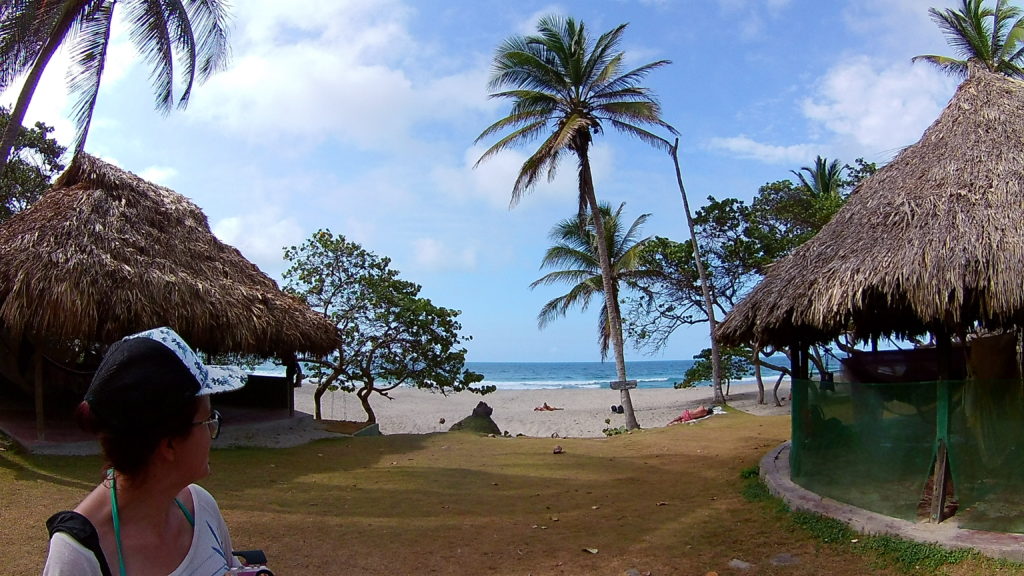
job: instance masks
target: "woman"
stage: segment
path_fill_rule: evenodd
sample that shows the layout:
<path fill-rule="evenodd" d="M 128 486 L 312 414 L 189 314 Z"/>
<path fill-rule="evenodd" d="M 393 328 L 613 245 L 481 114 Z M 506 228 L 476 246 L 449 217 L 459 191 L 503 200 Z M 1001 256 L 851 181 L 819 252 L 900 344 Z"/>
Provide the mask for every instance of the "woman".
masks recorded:
<path fill-rule="evenodd" d="M 43 575 L 149 575 L 222 574 L 239 565 L 231 553 L 230 535 L 215 501 L 207 491 L 192 483 L 209 475 L 209 450 L 220 429 L 220 415 L 211 408 L 209 395 L 241 388 L 247 376 L 236 368 L 204 366 L 190 347 L 170 328 L 160 328 L 129 336 L 111 346 L 96 373 L 76 415 L 82 428 L 98 436 L 107 466 L 104 480 L 72 511 L 56 513 L 47 523 L 51 536 L 49 552 Z"/>

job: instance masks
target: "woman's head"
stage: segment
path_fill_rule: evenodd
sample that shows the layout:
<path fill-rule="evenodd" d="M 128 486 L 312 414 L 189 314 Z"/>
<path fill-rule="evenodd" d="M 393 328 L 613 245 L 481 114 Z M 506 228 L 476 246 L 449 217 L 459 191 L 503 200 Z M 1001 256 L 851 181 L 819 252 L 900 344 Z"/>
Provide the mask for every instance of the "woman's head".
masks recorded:
<path fill-rule="evenodd" d="M 236 368 L 205 366 L 187 344 L 170 328 L 159 328 L 130 336 L 113 344 L 107 352 L 92 381 L 78 412 L 79 422 L 84 429 L 97 435 L 109 464 L 125 475 L 137 475 L 144 471 L 152 455 L 163 440 L 181 438 L 191 434 L 202 396 L 237 389 L 244 385 L 246 375 Z"/>

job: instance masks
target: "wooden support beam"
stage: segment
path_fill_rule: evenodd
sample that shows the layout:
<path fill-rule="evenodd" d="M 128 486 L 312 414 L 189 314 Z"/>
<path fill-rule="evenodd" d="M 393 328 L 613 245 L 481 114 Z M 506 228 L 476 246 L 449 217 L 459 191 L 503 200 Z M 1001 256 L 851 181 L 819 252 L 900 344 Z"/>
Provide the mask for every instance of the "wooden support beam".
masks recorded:
<path fill-rule="evenodd" d="M 43 379 L 43 358 L 41 352 L 37 349 L 34 355 L 34 377 L 33 379 L 36 423 L 36 432 L 37 440 L 41 441 L 45 440 L 45 409 Z"/>

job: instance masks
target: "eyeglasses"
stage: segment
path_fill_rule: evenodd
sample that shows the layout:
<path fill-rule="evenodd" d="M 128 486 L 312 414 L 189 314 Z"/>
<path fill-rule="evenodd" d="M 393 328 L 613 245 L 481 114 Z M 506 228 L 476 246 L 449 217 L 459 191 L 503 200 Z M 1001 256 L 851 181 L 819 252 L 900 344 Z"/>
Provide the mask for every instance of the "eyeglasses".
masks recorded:
<path fill-rule="evenodd" d="M 219 435 L 221 427 L 222 418 L 219 412 L 215 410 L 213 410 L 209 419 L 203 421 L 191 423 L 194 426 L 207 425 L 211 438 L 212 439 L 216 439 Z"/>

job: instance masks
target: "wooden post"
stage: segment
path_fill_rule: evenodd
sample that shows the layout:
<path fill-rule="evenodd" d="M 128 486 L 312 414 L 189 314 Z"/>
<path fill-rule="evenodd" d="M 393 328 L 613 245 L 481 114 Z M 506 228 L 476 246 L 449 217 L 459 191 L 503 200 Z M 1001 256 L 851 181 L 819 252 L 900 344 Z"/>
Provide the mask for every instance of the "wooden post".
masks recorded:
<path fill-rule="evenodd" d="M 801 342 L 795 341 L 790 348 L 792 374 L 791 379 L 791 436 L 790 459 L 790 471 L 791 477 L 798 477 L 802 470 L 802 443 L 804 439 L 804 431 L 803 420 L 805 416 L 807 404 L 807 390 L 808 366 L 807 349 Z"/>
<path fill-rule="evenodd" d="M 610 389 L 615 390 L 620 390 L 633 389 L 637 388 L 637 380 L 626 380 L 624 381 L 616 381 L 610 382 Z"/>
<path fill-rule="evenodd" d="M 941 523 L 945 518 L 947 484 L 952 482 L 949 466 L 948 451 L 949 440 L 950 404 L 950 385 L 949 381 L 952 346 L 951 337 L 945 332 L 936 335 L 936 349 L 938 357 L 938 381 L 936 385 L 937 402 L 936 413 L 936 434 L 934 452 L 934 467 L 932 473 L 933 480 L 931 496 L 930 518 L 932 522 Z"/>
<path fill-rule="evenodd" d="M 43 374 L 43 360 L 42 353 L 37 348 L 34 355 L 34 392 L 37 440 L 41 441 L 45 440 L 45 424 Z"/>

